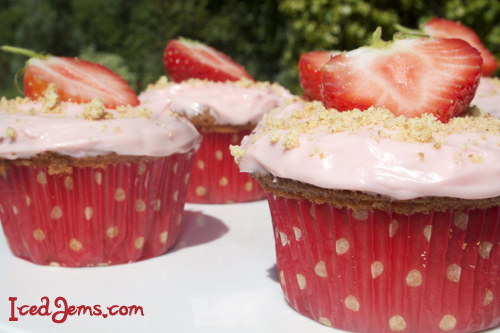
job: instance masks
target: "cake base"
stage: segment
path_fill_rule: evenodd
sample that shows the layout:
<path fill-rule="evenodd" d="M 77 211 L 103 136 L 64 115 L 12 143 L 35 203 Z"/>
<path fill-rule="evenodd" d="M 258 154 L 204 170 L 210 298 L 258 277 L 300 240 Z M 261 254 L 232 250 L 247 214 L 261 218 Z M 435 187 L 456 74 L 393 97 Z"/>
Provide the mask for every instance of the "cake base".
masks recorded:
<path fill-rule="evenodd" d="M 325 325 L 348 331 L 359 332 L 473 332 L 499 326 L 500 322 L 500 292 L 498 286 L 498 277 L 500 261 L 500 208 L 496 206 L 483 209 L 420 213 L 406 215 L 374 209 L 355 209 L 333 207 L 326 203 L 316 204 L 306 200 L 289 199 L 269 193 L 268 197 L 275 234 L 278 274 L 286 300 L 300 313 Z"/>
<path fill-rule="evenodd" d="M 201 130 L 202 140 L 201 145 L 195 157 L 193 169 L 191 174 L 187 197 L 186 201 L 192 203 L 221 204 L 255 201 L 264 199 L 266 196 L 263 190 L 253 178 L 248 173 L 241 173 L 238 166 L 231 155 L 229 149 L 230 145 L 239 144 L 245 135 L 249 135 L 252 130 L 242 130 L 235 133 L 226 133 L 214 132 L 206 133 Z"/>
<path fill-rule="evenodd" d="M 71 167 L 70 175 L 50 175 L 48 167 L 39 167 L 10 165 L 0 179 L 0 217 L 7 242 L 14 255 L 40 265 L 75 267 L 102 266 L 128 263 L 161 255 L 174 245 L 179 232 L 187 188 L 187 175 L 191 168 L 194 154 L 190 152 L 157 159 L 108 164 L 104 167 Z"/>

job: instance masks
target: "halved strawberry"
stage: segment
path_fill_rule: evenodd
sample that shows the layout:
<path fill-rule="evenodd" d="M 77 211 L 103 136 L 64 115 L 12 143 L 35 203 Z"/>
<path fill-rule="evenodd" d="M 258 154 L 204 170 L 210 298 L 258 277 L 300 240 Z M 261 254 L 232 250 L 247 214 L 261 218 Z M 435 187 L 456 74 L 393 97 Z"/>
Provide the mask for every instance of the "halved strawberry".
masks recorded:
<path fill-rule="evenodd" d="M 498 66 L 498 62 L 492 53 L 488 50 L 474 31 L 470 28 L 463 25 L 459 22 L 452 21 L 440 18 L 433 18 L 423 26 L 423 32 L 431 36 L 441 38 L 457 38 L 465 40 L 472 46 L 479 50 L 483 59 L 482 74 L 484 76 L 492 76 Z"/>
<path fill-rule="evenodd" d="M 38 54 L 32 51 L 6 46 L 2 46 L 0 49 L 9 52 L 27 55 L 31 57 L 27 62 L 27 66 L 24 70 L 24 85 L 25 95 L 33 99 L 37 99 L 43 96 L 50 83 L 54 83 L 58 88 L 58 94 L 61 101 L 67 101 L 77 103 L 87 103 L 96 98 L 102 99 L 106 108 L 114 108 L 121 105 L 127 105 L 136 106 L 140 104 L 136 94 L 128 85 L 123 78 L 109 69 L 101 65 L 75 58 L 59 57 Z"/>
<path fill-rule="evenodd" d="M 479 52 L 461 39 L 428 38 L 402 33 L 396 34 L 393 42 L 385 42 L 380 39 L 381 32 L 380 27 L 374 34 L 373 45 L 338 55 L 332 58 L 323 69 L 323 102 L 326 107 L 344 111 L 356 108 L 365 110 L 372 106 L 384 106 L 396 115 L 403 115 L 407 117 L 416 117 L 426 113 L 431 113 L 444 123 L 452 117 L 458 115 L 466 109 L 473 98 L 480 79 L 482 59 Z"/>
<path fill-rule="evenodd" d="M 235 62 L 225 54 L 199 42 L 182 38 L 177 40 L 170 40 L 164 52 L 164 65 L 169 76 L 175 82 L 180 82 L 191 78 L 206 79 L 217 82 L 236 81 L 244 77 L 248 79 L 253 80 L 244 67 Z"/>
<path fill-rule="evenodd" d="M 301 86 L 303 89 L 303 99 L 310 101 L 316 100 L 321 101 L 321 82 L 322 78 L 321 73 L 321 68 L 334 56 L 340 53 L 340 51 L 313 51 L 308 53 L 302 54 L 298 63 L 299 78 Z"/>

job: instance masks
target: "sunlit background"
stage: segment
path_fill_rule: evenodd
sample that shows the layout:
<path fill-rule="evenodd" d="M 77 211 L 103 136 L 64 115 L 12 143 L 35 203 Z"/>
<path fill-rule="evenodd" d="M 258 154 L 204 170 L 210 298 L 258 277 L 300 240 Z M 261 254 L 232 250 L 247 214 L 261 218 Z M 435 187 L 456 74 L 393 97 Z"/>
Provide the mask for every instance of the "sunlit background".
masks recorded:
<path fill-rule="evenodd" d="M 300 94 L 297 70 L 297 63 L 301 53 L 317 50 L 350 50 L 368 43 L 375 28 L 381 25 L 384 39 L 390 39 L 395 31 L 393 25 L 397 23 L 416 29 L 419 25 L 432 17 L 437 16 L 459 21 L 475 30 L 489 49 L 500 59 L 500 2 L 496 0 L 455 0 L 439 1 L 405 0 L 401 1 L 387 0 L 241 0 L 151 0 L 147 1 L 127 0 L 0 0 L 0 45 L 12 45 L 60 56 L 78 57 L 103 64 L 122 75 L 137 92 L 166 73 L 162 61 L 163 52 L 168 40 L 181 36 L 206 43 L 227 54 L 244 66 L 258 80 L 277 81 L 294 92 Z M 18 95 L 14 83 L 15 72 L 23 67 L 28 58 L 0 52 L 0 96 L 12 97 Z"/>

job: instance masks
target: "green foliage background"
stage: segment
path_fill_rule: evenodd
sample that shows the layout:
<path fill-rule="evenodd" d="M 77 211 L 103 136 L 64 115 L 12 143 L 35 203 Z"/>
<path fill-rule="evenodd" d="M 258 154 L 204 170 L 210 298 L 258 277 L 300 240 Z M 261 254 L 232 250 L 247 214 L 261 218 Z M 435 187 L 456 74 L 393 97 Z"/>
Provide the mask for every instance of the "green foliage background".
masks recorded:
<path fill-rule="evenodd" d="M 85 59 L 102 63 L 123 75 L 135 90 L 139 91 L 165 73 L 162 61 L 163 51 L 168 40 L 180 36 L 204 42 L 227 54 L 244 66 L 258 80 L 276 81 L 300 94 L 297 72 L 297 63 L 301 53 L 319 49 L 351 50 L 367 43 L 376 27 L 381 25 L 385 39 L 390 39 L 394 31 L 393 24 L 397 23 L 414 28 L 434 16 L 460 21 L 475 30 L 496 57 L 500 59 L 500 3 L 496 0 L 437 0 L 433 1 L 413 0 L 239 0 L 153 0 L 147 1 L 125 0 L 1 0 L 0 5 L 0 45 L 12 45 L 61 56 L 79 56 Z M 17 94 L 13 84 L 14 73 L 25 64 L 25 57 L 0 52 L 0 95 L 11 97 Z"/>

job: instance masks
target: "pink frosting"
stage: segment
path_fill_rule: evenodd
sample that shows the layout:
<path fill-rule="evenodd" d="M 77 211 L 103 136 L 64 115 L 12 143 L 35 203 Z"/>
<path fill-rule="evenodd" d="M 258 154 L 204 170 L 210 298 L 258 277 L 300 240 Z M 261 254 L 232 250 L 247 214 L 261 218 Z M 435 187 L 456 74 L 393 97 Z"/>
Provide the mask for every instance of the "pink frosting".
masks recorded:
<path fill-rule="evenodd" d="M 486 139 L 479 133 L 454 133 L 445 137 L 448 143 L 437 150 L 432 143 L 408 143 L 380 137 L 375 140 L 370 134 L 377 131 L 377 125 L 370 129 L 362 127 L 353 134 L 347 131 L 329 134 L 326 130 L 317 129 L 316 134 L 299 134 L 299 147 L 286 150 L 280 142 L 272 143 L 267 133 L 257 139 L 248 136 L 243 139 L 241 147 L 245 152 L 239 164 L 241 172 L 271 174 L 278 177 L 296 180 L 324 188 L 362 191 L 368 193 L 376 193 L 400 200 L 405 200 L 424 196 L 453 197 L 468 199 L 482 199 L 500 195 L 499 178 L 500 180 L 500 136 L 488 134 Z M 288 116 L 294 110 L 303 108 L 302 102 L 296 102 L 285 107 L 273 116 Z M 480 163 L 471 163 L 467 157 L 471 154 L 480 155 L 484 160 Z M 309 155 L 317 146 L 325 158 L 320 158 L 318 153 Z M 285 136 L 285 131 L 280 131 L 281 137 Z M 419 151 L 425 155 L 422 161 Z M 256 130 L 262 127 L 261 122 Z M 472 144 L 477 139 L 477 145 Z"/>
<path fill-rule="evenodd" d="M 498 118 L 500 118 L 500 81 L 498 78 L 494 78 L 482 77 L 476 93 L 475 97 L 471 103 L 473 105 L 475 105 L 479 108 L 493 115 Z"/>
<path fill-rule="evenodd" d="M 109 154 L 114 152 L 120 155 L 145 156 L 168 156 L 175 153 L 183 153 L 199 146 L 200 138 L 196 129 L 187 120 L 169 115 L 165 112 L 156 113 L 149 118 L 142 117 L 128 118 L 121 118 L 117 111 L 110 109 L 106 110 L 114 115 L 114 119 L 93 121 L 86 120 L 81 117 L 84 108 L 83 104 L 66 103 L 62 102 L 62 114 L 53 114 L 37 113 L 33 115 L 18 112 L 10 114 L 0 108 L 0 157 L 5 159 L 28 158 L 43 152 L 53 152 L 71 156 L 76 158 Z M 29 102 L 18 106 L 22 111 L 27 111 L 32 108 L 38 111 L 42 108 L 39 102 Z M 5 137 L 5 133 L 9 127 L 15 130 L 16 137 Z"/>
<path fill-rule="evenodd" d="M 245 125 L 249 123 L 256 124 L 264 113 L 282 104 L 287 100 L 296 97 L 280 85 L 270 85 L 266 87 L 259 87 L 255 86 L 245 87 L 232 82 L 221 83 L 201 81 L 188 81 L 162 88 L 150 89 L 140 94 L 139 98 L 142 106 L 157 112 L 170 108 L 171 110 L 189 118 L 202 114 L 207 110 L 216 120 L 218 125 Z"/>

